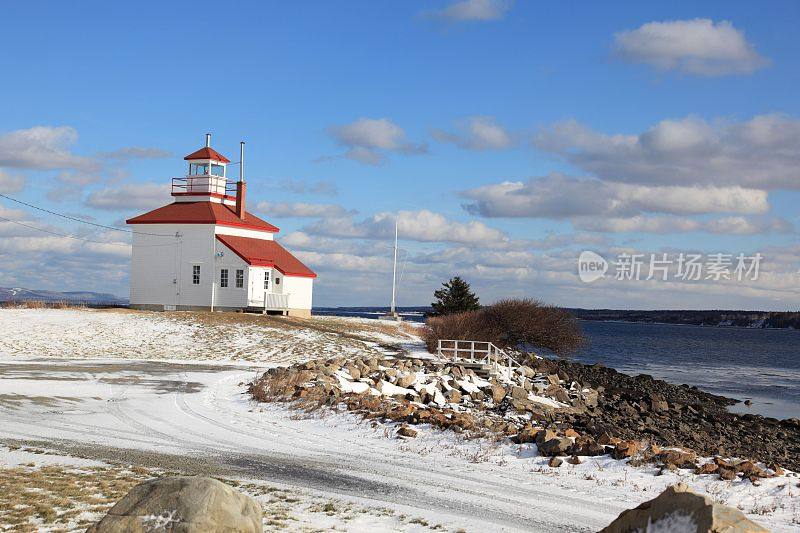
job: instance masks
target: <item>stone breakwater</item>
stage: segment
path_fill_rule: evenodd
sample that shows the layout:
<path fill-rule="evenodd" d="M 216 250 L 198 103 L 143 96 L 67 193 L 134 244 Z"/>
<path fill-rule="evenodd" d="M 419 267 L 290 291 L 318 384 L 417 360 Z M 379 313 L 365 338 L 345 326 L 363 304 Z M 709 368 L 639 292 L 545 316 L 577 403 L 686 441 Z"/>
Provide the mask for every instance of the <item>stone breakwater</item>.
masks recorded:
<path fill-rule="evenodd" d="M 550 466 L 560 466 L 563 457 L 575 464 L 588 457 L 609 454 L 618 460 L 630 459 L 633 464 L 654 463 L 665 469 L 688 468 L 725 479 L 748 477 L 751 481 L 782 474 L 783 468 L 800 469 L 796 445 L 800 426 L 797 420 L 780 422 L 760 417 L 731 415 L 725 410 L 732 400 L 645 377 L 632 377 L 601 367 L 529 357 L 529 365 L 497 372 L 478 364 L 440 362 L 427 359 L 331 358 L 271 369 L 249 385 L 249 392 L 256 401 L 290 401 L 302 408 L 316 408 L 323 405 L 342 407 L 369 420 L 399 422 L 398 438 L 414 438 L 418 432 L 413 426 L 420 424 L 481 438 L 508 439 L 517 444 L 536 444 L 540 454 L 552 457 Z M 776 439 L 768 442 L 752 442 L 753 435 Z M 778 433 L 789 437 L 790 448 L 779 440 Z M 698 456 L 716 456 L 710 461 Z M 711 431 L 711 436 L 703 436 L 702 431 Z"/>

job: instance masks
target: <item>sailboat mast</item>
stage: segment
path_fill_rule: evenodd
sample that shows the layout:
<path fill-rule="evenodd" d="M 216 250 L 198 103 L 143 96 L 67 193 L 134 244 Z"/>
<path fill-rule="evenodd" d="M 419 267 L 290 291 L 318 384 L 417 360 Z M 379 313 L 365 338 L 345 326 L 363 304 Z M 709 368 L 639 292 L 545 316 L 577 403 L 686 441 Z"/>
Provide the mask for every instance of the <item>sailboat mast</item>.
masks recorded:
<path fill-rule="evenodd" d="M 395 232 L 394 251 L 393 268 L 392 291 L 391 307 L 390 314 L 395 316 L 396 312 L 396 283 L 397 261 L 398 239 L 398 220 L 396 217 L 395 224 Z"/>

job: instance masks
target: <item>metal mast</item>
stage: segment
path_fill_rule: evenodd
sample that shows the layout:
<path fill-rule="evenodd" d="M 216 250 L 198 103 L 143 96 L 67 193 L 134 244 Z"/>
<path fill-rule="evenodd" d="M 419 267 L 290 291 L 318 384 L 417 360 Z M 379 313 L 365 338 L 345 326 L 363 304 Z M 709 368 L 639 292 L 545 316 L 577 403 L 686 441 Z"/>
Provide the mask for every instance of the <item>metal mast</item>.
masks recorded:
<path fill-rule="evenodd" d="M 390 315 L 396 316 L 396 283 L 397 261 L 398 239 L 398 219 L 396 216 L 395 223 L 395 232 L 394 251 L 393 268 L 392 289 L 392 293 Z"/>

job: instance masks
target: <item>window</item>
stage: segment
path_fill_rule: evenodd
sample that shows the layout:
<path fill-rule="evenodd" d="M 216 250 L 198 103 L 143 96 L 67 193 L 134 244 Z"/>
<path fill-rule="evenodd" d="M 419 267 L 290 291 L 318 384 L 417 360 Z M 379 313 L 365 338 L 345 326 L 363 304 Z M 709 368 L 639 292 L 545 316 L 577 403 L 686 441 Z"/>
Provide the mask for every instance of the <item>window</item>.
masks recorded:
<path fill-rule="evenodd" d="M 236 288 L 243 288 L 244 283 L 244 271 L 242 270 L 236 270 L 236 274 L 235 283 Z"/>
<path fill-rule="evenodd" d="M 228 269 L 221 269 L 220 274 L 220 287 L 223 288 L 227 288 L 228 286 Z"/>
<path fill-rule="evenodd" d="M 264 282 L 264 290 L 269 290 L 270 277 L 270 273 L 269 271 L 265 271 Z"/>
<path fill-rule="evenodd" d="M 280 280 L 282 280 L 278 277 L 276 277 L 275 280 L 275 284 L 278 285 L 280 284 Z"/>
<path fill-rule="evenodd" d="M 195 286 L 200 284 L 200 265 L 193 265 L 192 268 L 192 282 Z"/>
<path fill-rule="evenodd" d="M 212 164 L 211 167 L 211 174 L 215 176 L 225 177 L 225 167 L 222 165 Z"/>
<path fill-rule="evenodd" d="M 208 175 L 208 169 L 209 165 L 207 164 L 190 163 L 190 167 L 189 174 L 192 175 Z"/>

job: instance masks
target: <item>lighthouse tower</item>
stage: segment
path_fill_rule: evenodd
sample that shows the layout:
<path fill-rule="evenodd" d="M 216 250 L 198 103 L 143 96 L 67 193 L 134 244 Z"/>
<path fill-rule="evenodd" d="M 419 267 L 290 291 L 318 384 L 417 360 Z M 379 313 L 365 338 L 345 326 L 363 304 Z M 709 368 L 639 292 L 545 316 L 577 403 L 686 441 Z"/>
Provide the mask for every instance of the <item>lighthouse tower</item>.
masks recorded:
<path fill-rule="evenodd" d="M 131 266 L 131 308 L 154 310 L 247 310 L 295 316 L 311 316 L 313 282 L 316 274 L 273 239 L 279 228 L 246 211 L 246 185 L 244 177 L 244 143 L 240 143 L 240 158 L 237 182 L 229 181 L 227 173 L 230 160 L 211 147 L 211 135 L 207 133 L 205 146 L 185 157 L 188 172 L 184 177 L 172 179 L 172 203 L 126 221 L 134 230 Z"/>

